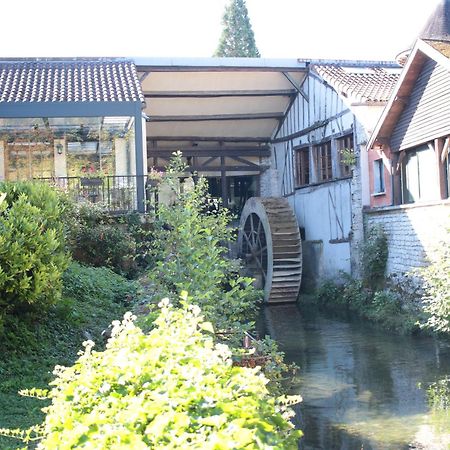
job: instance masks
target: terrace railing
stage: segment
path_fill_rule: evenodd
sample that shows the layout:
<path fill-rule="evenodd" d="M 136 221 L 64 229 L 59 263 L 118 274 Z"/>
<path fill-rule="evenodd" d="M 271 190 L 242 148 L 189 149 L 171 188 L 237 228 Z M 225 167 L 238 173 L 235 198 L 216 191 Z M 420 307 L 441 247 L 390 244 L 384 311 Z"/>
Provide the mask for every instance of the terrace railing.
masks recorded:
<path fill-rule="evenodd" d="M 77 202 L 86 201 L 93 203 L 100 203 L 106 207 L 109 211 L 119 213 L 133 211 L 137 210 L 137 180 L 143 177 L 145 184 L 146 176 L 123 175 L 115 176 L 89 177 L 63 177 L 41 178 L 39 180 L 47 182 L 64 190 Z"/>

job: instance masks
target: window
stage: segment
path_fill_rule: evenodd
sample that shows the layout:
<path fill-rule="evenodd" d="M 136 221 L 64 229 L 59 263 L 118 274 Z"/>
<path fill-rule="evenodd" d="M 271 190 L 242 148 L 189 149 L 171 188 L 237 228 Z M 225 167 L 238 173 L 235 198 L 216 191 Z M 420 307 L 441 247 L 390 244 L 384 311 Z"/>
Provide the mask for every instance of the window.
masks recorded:
<path fill-rule="evenodd" d="M 15 181 L 27 179 L 80 177 L 105 176 L 126 176 L 135 174 L 134 134 L 134 118 L 126 116 L 105 117 L 31 118 L 18 118 L 0 119 L 0 143 L 5 149 L 4 167 L 0 168 L 0 173 L 4 171 L 7 179 Z"/>
<path fill-rule="evenodd" d="M 6 151 L 6 179 L 16 181 L 37 178 L 51 177 L 53 174 L 54 162 L 53 149 L 50 143 L 42 142 L 32 142 L 17 140 L 16 142 L 7 144 Z"/>
<path fill-rule="evenodd" d="M 445 155 L 444 158 L 443 162 L 444 168 L 443 172 L 444 179 L 443 183 L 445 188 L 444 190 L 444 194 L 446 198 L 450 197 L 450 158 L 448 148 L 447 149 L 446 157 Z"/>
<path fill-rule="evenodd" d="M 295 153 L 296 173 L 296 187 L 307 185 L 310 183 L 310 171 L 309 152 L 309 148 L 304 148 L 300 149 L 297 149 Z"/>
<path fill-rule="evenodd" d="M 349 134 L 345 136 L 336 140 L 338 155 L 339 158 L 340 174 L 341 177 L 347 177 L 351 175 L 351 167 L 354 163 L 354 157 L 355 159 L 353 140 L 353 134 Z"/>
<path fill-rule="evenodd" d="M 332 179 L 332 162 L 331 147 L 331 143 L 329 140 L 328 142 L 318 145 L 314 147 L 315 151 L 316 161 L 317 167 L 318 181 L 324 181 Z"/>
<path fill-rule="evenodd" d="M 401 174 L 402 180 L 402 195 L 403 203 L 413 203 L 419 201 L 426 201 L 436 199 L 437 185 L 436 159 L 434 151 L 426 145 L 407 151 L 402 163 L 402 170 Z"/>
<path fill-rule="evenodd" d="M 373 162 L 374 189 L 373 192 L 375 194 L 380 194 L 385 192 L 384 171 L 384 164 L 382 159 L 378 159 Z"/>

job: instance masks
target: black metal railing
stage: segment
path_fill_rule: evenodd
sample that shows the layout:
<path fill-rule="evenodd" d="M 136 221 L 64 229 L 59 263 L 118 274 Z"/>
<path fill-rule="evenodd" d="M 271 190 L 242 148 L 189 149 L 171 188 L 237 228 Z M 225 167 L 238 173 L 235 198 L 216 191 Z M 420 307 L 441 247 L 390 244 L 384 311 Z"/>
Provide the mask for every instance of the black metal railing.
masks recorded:
<path fill-rule="evenodd" d="M 137 200 L 137 183 L 139 179 L 144 179 L 144 184 L 146 180 L 146 176 L 125 175 L 115 176 L 89 177 L 62 177 L 42 178 L 38 179 L 46 182 L 64 190 L 77 202 L 86 201 L 93 203 L 100 203 L 106 207 L 109 211 L 118 213 L 123 212 L 134 211 L 138 209 Z"/>

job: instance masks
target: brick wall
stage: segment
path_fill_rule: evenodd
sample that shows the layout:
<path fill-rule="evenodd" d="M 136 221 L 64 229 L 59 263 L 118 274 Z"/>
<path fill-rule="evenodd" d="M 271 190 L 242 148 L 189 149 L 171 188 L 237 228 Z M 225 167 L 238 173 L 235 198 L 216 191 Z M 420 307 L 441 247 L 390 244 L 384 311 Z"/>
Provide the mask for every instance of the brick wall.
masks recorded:
<path fill-rule="evenodd" d="M 365 227 L 381 225 L 387 234 L 389 250 L 387 269 L 388 275 L 405 273 L 415 268 L 423 267 L 426 263 L 427 255 L 431 254 L 434 249 L 441 245 L 443 240 L 449 239 L 446 230 L 450 229 L 450 201 L 418 205 L 405 205 L 374 209 L 365 212 Z"/>

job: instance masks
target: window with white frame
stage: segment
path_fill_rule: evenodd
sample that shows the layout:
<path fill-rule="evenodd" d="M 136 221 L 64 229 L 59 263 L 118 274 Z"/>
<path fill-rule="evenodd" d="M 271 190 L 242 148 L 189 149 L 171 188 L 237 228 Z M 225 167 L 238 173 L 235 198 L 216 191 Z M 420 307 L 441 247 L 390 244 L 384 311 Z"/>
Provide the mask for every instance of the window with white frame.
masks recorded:
<path fill-rule="evenodd" d="M 373 162 L 374 189 L 373 192 L 375 194 L 381 194 L 385 192 L 384 171 L 384 164 L 382 159 L 381 158 L 374 161 Z"/>
<path fill-rule="evenodd" d="M 436 159 L 435 152 L 427 145 L 422 145 L 406 152 L 401 165 L 402 195 L 402 203 L 412 203 L 420 201 L 427 201 L 436 199 L 437 184 Z"/>

